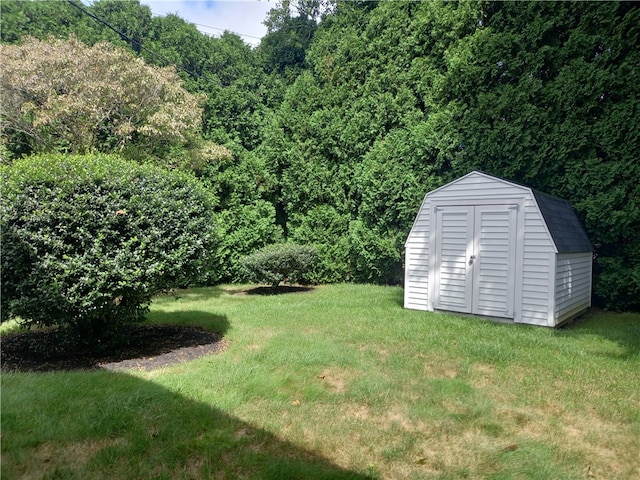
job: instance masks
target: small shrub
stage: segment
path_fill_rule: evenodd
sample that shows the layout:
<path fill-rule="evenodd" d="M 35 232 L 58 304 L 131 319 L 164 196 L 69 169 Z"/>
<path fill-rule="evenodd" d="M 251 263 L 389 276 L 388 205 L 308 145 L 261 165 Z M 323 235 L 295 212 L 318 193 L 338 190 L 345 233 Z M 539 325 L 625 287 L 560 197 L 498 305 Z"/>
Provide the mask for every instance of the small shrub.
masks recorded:
<path fill-rule="evenodd" d="M 275 222 L 275 208 L 268 202 L 261 200 L 256 200 L 253 204 L 237 206 L 222 211 L 217 215 L 220 235 L 220 241 L 216 257 L 219 264 L 214 270 L 220 275 L 214 279 L 218 282 L 235 282 L 242 281 L 245 272 L 240 263 L 241 258 L 265 246 L 282 240 L 282 229 Z"/>
<path fill-rule="evenodd" d="M 212 213 L 214 205 L 213 199 L 194 177 L 177 171 L 168 171 L 149 165 L 143 166 L 111 156 L 73 156 L 52 155 L 22 159 L 9 166 L 0 167 L 0 177 L 3 187 L 0 220 L 2 239 L 2 318 L 19 317 L 24 326 L 67 326 L 74 338 L 105 339 L 123 323 L 142 321 L 153 296 L 160 291 L 202 282 L 211 265 L 211 255 L 217 244 Z"/>
<path fill-rule="evenodd" d="M 349 214 L 341 214 L 333 207 L 326 204 L 315 207 L 305 214 L 293 214 L 288 222 L 289 232 L 289 237 L 294 243 L 312 245 L 316 248 L 318 259 L 313 268 L 305 275 L 305 279 L 312 283 L 332 283 L 350 280 L 349 261 L 350 248 L 349 227 Z"/>
<path fill-rule="evenodd" d="M 267 246 L 253 253 L 242 258 L 240 262 L 244 269 L 249 280 L 261 283 L 270 283 L 274 289 L 285 279 L 294 282 L 303 279 L 305 274 L 312 268 L 318 258 L 314 247 L 289 243 L 281 243 Z"/>

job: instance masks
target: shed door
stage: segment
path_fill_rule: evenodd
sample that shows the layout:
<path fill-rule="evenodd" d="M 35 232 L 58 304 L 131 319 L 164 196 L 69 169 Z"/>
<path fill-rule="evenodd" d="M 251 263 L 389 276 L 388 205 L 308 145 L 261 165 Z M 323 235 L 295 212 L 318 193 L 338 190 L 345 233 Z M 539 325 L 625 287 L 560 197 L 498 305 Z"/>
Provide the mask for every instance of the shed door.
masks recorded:
<path fill-rule="evenodd" d="M 517 216 L 517 207 L 508 205 L 484 205 L 480 206 L 442 207 L 436 208 L 436 249 L 435 308 L 459 312 L 513 318 L 515 257 Z"/>

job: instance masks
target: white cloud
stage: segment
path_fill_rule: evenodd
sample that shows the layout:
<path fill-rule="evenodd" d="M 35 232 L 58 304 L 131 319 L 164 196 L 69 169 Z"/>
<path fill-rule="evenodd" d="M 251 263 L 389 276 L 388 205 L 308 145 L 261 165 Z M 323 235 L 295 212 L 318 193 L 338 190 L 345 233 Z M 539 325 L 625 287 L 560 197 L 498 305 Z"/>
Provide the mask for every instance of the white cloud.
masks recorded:
<path fill-rule="evenodd" d="M 257 46 L 262 38 L 266 33 L 266 28 L 262 23 L 266 17 L 267 12 L 277 4 L 274 0 L 224 0 L 220 1 L 202 0 L 141 0 L 141 4 L 149 6 L 154 14 L 162 16 L 173 12 L 188 22 L 195 24 L 200 31 L 212 36 L 220 36 L 224 30 L 228 30 L 241 36 L 246 43 Z"/>

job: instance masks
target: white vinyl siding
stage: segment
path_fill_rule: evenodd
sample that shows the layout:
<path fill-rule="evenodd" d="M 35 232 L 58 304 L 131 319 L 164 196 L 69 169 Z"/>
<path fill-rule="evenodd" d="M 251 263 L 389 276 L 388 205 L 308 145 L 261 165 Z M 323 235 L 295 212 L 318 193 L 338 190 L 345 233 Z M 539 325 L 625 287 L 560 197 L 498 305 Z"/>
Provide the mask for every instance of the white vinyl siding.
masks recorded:
<path fill-rule="evenodd" d="M 465 313 L 471 312 L 472 278 L 467 261 L 472 251 L 473 227 L 473 210 L 465 206 L 440 208 L 436 210 L 437 226 L 436 243 L 437 247 L 435 254 L 439 256 L 436 261 L 435 289 L 434 308 L 455 311 Z"/>
<path fill-rule="evenodd" d="M 404 301 L 405 307 L 420 310 L 428 310 L 429 274 L 429 239 L 430 217 L 428 213 L 428 209 L 423 205 L 415 221 L 410 238 L 412 240 L 407 242 L 405 253 L 405 280 Z"/>
<path fill-rule="evenodd" d="M 547 325 L 552 304 L 553 296 L 553 285 L 549 285 L 549 277 L 551 272 L 549 262 L 550 253 L 555 253 L 554 245 L 545 226 L 543 218 L 531 195 L 527 195 L 525 203 L 524 231 L 522 244 L 523 254 L 522 277 L 522 294 L 520 312 L 517 322 L 538 325 Z"/>
<path fill-rule="evenodd" d="M 423 247 L 409 247 L 406 249 L 405 262 L 406 266 L 405 275 L 405 287 L 404 298 L 406 307 L 419 310 L 427 310 L 428 304 L 428 268 L 429 270 L 428 261 L 429 253 L 428 244 Z"/>
<path fill-rule="evenodd" d="M 519 198 L 529 189 L 491 178 L 478 176 L 480 177 L 464 177 L 430 193 L 429 198 L 432 204 L 443 204 L 447 202 L 454 202 L 461 205 L 465 204 L 472 205 L 484 203 L 505 204 L 509 203 L 514 197 Z"/>
<path fill-rule="evenodd" d="M 590 306 L 591 302 L 592 262 L 592 255 L 589 253 L 578 253 L 576 254 L 561 254 L 557 256 L 555 279 L 555 293 L 556 303 L 555 307 L 556 323 L 559 323 L 584 310 Z"/>

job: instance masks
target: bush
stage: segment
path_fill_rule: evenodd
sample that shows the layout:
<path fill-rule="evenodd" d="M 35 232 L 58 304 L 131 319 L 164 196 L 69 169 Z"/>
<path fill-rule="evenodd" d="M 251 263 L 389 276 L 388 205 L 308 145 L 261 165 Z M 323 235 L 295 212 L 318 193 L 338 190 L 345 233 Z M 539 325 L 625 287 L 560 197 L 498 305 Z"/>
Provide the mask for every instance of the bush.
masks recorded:
<path fill-rule="evenodd" d="M 303 279 L 305 274 L 312 268 L 317 259 L 316 251 L 313 247 L 288 243 L 281 243 L 267 246 L 253 253 L 242 258 L 240 262 L 246 272 L 247 277 L 252 281 L 262 283 L 270 283 L 274 290 L 284 279 L 293 282 Z"/>
<path fill-rule="evenodd" d="M 142 321 L 153 295 L 161 291 L 204 281 L 217 243 L 212 215 L 214 201 L 194 177 L 184 173 L 167 171 L 149 165 L 143 166 L 112 156 L 66 156 L 59 155 L 27 158 L 0 168 L 3 195 L 0 213 L 2 240 L 2 319 L 16 316 L 24 326 L 62 326 L 85 339 L 106 339 L 120 324 Z"/>

